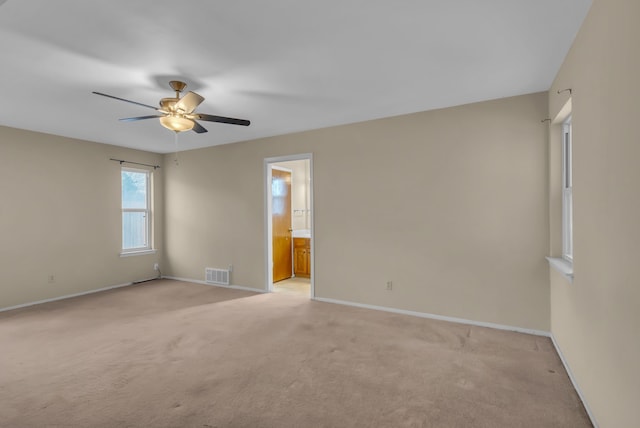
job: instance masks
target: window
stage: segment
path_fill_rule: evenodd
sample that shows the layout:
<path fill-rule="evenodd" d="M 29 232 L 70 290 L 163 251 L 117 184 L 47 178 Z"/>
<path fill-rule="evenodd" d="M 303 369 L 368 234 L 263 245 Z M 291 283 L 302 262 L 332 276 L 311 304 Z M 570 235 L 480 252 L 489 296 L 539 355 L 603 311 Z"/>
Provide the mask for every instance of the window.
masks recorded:
<path fill-rule="evenodd" d="M 562 257 L 569 262 L 573 262 L 573 238 L 572 221 L 573 217 L 572 198 L 572 133 L 571 116 L 563 124 L 562 159 L 562 182 L 563 180 L 562 190 Z"/>
<path fill-rule="evenodd" d="M 553 122 L 552 134 L 553 148 L 552 146 L 553 165 L 558 165 L 556 156 L 561 155 L 558 170 L 552 172 L 553 186 L 559 186 L 555 189 L 560 190 L 561 206 L 561 236 L 556 235 L 552 237 L 554 244 L 552 249 L 557 255 L 546 257 L 551 267 L 561 273 L 572 284 L 574 279 L 573 262 L 573 199 L 572 192 L 573 188 L 572 135 L 572 119 L 571 115 L 572 103 L 570 98 L 562 108 Z M 555 213 L 556 202 L 554 199 L 554 217 Z M 561 244 L 561 256 L 560 251 L 558 244 Z M 556 196 L 556 190 L 551 193 Z M 562 175 L 557 177 L 556 172 Z"/>
<path fill-rule="evenodd" d="M 151 175 L 150 171 L 128 168 L 122 168 L 121 173 L 122 195 L 122 254 L 131 253 L 138 253 L 146 251 L 151 251 L 151 243 L 150 232 L 151 228 L 150 213 L 151 188 L 150 183 Z"/>

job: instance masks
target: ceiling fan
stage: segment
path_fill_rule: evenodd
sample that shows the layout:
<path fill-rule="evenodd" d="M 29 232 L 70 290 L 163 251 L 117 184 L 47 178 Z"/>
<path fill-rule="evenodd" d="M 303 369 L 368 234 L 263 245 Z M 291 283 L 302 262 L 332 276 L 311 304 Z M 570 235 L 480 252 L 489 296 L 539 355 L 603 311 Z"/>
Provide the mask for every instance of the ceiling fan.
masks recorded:
<path fill-rule="evenodd" d="M 177 133 L 192 130 L 197 133 L 209 132 L 195 120 L 207 121 L 246 126 L 250 125 L 250 120 L 239 119 L 200 113 L 196 113 L 195 109 L 204 101 L 204 97 L 190 91 L 181 97 L 180 94 L 187 85 L 181 81 L 170 81 L 169 84 L 175 92 L 175 97 L 166 98 L 162 98 L 159 103 L 160 107 L 157 107 L 94 91 L 92 93 L 156 110 L 159 114 L 118 119 L 127 122 L 155 118 L 159 118 L 160 124 L 166 128 Z"/>

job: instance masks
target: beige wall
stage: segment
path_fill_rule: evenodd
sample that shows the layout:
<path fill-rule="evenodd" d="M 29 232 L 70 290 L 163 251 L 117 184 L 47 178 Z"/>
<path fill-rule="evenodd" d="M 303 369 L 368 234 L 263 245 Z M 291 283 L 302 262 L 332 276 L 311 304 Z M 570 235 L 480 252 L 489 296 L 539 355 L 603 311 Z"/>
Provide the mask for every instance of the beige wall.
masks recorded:
<path fill-rule="evenodd" d="M 603 427 L 637 427 L 640 420 L 640 340 L 638 334 L 640 322 L 640 129 L 637 122 L 640 117 L 640 57 L 638 46 L 640 39 L 640 3 L 636 0 L 595 0 L 589 13 L 550 91 L 550 115 L 554 117 L 567 98 L 567 94 L 557 95 L 558 90 L 572 88 L 574 160 L 574 281 L 571 285 L 555 271 L 551 271 L 551 325 L 552 331 L 598 423 Z M 551 238 L 556 242 L 560 239 L 557 232 Z"/>
<path fill-rule="evenodd" d="M 548 273 L 544 256 L 549 252 L 546 127 L 539 122 L 547 115 L 547 93 L 541 93 L 301 133 L 180 153 L 180 165 L 176 167 L 166 155 L 166 239 L 168 275 L 202 281 L 205 267 L 224 267 L 233 263 L 232 284 L 265 289 L 264 158 L 312 152 L 314 157 L 315 290 L 316 296 L 542 330 L 549 330 L 549 296 Z M 393 292 L 385 289 L 388 279 L 394 282 Z"/>
<path fill-rule="evenodd" d="M 0 309 L 18 305 L 130 282 L 155 276 L 152 263 L 161 259 L 161 254 L 123 258 L 119 257 L 121 242 L 120 182 L 120 164 L 108 160 L 112 157 L 146 163 L 157 164 L 162 162 L 162 156 L 133 150 L 5 127 L 0 127 L 0 267 Z M 155 198 L 159 207 L 163 205 L 163 177 L 160 169 L 155 175 Z M 156 246 L 162 250 L 162 212 L 156 212 Z M 49 275 L 54 275 L 55 283 L 48 283 Z"/>

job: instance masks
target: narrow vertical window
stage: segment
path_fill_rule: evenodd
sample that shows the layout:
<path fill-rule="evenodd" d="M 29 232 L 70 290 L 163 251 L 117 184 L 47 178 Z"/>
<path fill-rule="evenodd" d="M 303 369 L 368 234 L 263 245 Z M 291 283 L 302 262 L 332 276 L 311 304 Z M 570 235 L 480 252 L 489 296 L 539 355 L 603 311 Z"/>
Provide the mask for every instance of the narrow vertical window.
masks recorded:
<path fill-rule="evenodd" d="M 150 219 L 150 171 L 127 168 L 122 168 L 121 174 L 122 194 L 122 253 L 143 251 L 151 249 L 150 228 L 151 224 Z"/>
<path fill-rule="evenodd" d="M 572 133 L 571 116 L 563 124 L 562 163 L 563 169 L 562 174 L 563 178 L 562 199 L 562 227 L 563 249 L 563 258 L 569 262 L 573 262 L 573 232 L 572 183 Z"/>

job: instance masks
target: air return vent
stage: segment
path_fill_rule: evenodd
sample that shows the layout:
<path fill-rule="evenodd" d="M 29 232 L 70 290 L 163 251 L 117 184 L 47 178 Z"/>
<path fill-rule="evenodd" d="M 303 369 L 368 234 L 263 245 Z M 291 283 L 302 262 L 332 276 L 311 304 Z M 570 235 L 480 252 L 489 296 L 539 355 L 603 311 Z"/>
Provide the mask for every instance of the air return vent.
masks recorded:
<path fill-rule="evenodd" d="M 229 270 L 220 269 L 214 268 L 205 268 L 205 282 L 207 283 L 225 285 L 229 285 Z"/>

